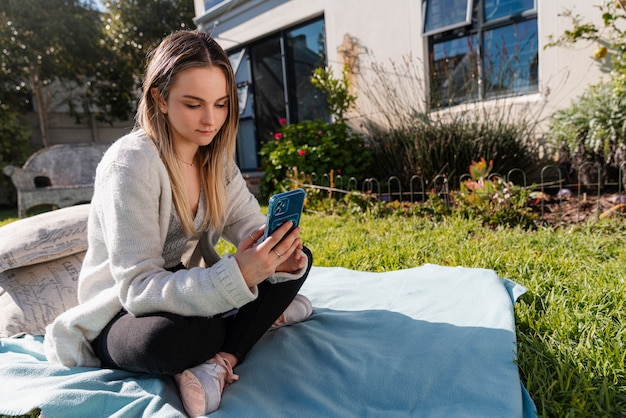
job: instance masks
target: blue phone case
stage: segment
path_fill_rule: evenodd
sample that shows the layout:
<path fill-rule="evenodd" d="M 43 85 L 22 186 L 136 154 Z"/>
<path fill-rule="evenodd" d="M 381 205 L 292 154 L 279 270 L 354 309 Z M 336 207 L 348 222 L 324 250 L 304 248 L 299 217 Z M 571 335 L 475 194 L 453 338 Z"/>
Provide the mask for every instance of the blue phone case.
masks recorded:
<path fill-rule="evenodd" d="M 276 194 L 271 197 L 269 201 L 268 210 L 267 223 L 263 239 L 265 239 L 283 224 L 289 221 L 293 222 L 294 228 L 298 226 L 303 208 L 305 196 L 306 195 L 303 189 L 296 189 L 289 191 Z"/>

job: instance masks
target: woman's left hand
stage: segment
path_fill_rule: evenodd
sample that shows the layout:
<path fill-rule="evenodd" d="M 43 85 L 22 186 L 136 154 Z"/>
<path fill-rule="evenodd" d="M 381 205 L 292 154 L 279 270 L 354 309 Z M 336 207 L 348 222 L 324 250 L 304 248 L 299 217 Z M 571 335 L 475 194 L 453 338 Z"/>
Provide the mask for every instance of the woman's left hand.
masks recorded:
<path fill-rule="evenodd" d="M 297 240 L 297 244 L 295 249 L 287 259 L 276 268 L 276 272 L 286 272 L 291 273 L 297 271 L 301 269 L 306 265 L 307 261 L 306 257 L 302 251 L 303 246 L 299 237 Z"/>
<path fill-rule="evenodd" d="M 242 274 L 249 287 L 254 286 L 276 272 L 285 272 L 292 273 L 304 268 L 308 260 L 302 251 L 303 247 L 300 235 L 300 228 L 292 228 L 292 222 L 286 222 L 264 241 L 257 245 L 257 241 L 264 235 L 265 225 L 252 232 L 239 243 L 235 256 Z"/>

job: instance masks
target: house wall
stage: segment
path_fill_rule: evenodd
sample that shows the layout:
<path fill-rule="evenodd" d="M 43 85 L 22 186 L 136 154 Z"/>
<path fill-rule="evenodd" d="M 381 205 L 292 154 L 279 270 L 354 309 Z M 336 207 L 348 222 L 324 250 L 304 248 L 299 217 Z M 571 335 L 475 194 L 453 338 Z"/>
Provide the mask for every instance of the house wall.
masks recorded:
<path fill-rule="evenodd" d="M 555 0 L 545 1 L 538 0 L 538 13 L 540 84 L 541 93 L 546 96 L 546 115 L 565 107 L 582 94 L 589 85 L 597 83 L 603 77 L 607 78 L 609 58 L 600 63 L 592 57 L 597 45 L 590 42 L 581 42 L 569 47 L 551 47 L 544 49 L 550 35 L 556 38 L 572 27 L 571 19 L 560 16 L 564 10 L 568 9 L 599 26 L 602 26 L 600 12 L 594 5 L 600 1 L 578 0 Z"/>
<path fill-rule="evenodd" d="M 48 126 L 48 139 L 49 145 L 72 143 L 97 142 L 111 142 L 129 132 L 132 127 L 134 122 L 132 119 L 127 121 L 118 121 L 113 124 L 98 122 L 94 119 L 84 118 L 78 124 L 75 118 L 67 113 L 57 112 L 49 113 Z M 37 147 L 41 147 L 42 143 L 41 134 L 39 128 L 37 116 L 36 112 L 31 112 L 26 115 L 26 119 L 31 126 L 33 131 L 33 136 L 32 143 Z"/>
<path fill-rule="evenodd" d="M 212 34 L 226 50 L 262 38 L 267 35 L 321 15 L 325 18 L 328 61 L 338 76 L 346 59 L 344 51 L 349 48 L 348 37 L 357 45 L 358 60 L 353 81 L 357 92 L 367 87 L 371 76 L 372 61 L 384 64 L 393 61 L 397 63 L 410 56 L 413 63 L 419 63 L 416 76 L 421 79 L 422 97 L 425 93 L 426 86 L 424 74 L 427 50 L 426 40 L 421 36 L 422 19 L 421 4 L 420 0 L 395 0 L 385 3 L 373 0 L 265 0 L 230 0 L 205 15 L 203 0 L 195 0 L 198 28 Z M 547 129 L 550 114 L 569 105 L 574 100 L 591 84 L 597 83 L 607 70 L 592 57 L 597 45 L 582 42 L 570 47 L 551 47 L 544 50 L 550 35 L 557 37 L 571 27 L 571 19 L 559 16 L 566 8 L 600 25 L 599 12 L 589 0 L 537 0 L 539 44 L 539 93 L 506 100 L 530 111 L 541 121 L 543 129 Z"/>

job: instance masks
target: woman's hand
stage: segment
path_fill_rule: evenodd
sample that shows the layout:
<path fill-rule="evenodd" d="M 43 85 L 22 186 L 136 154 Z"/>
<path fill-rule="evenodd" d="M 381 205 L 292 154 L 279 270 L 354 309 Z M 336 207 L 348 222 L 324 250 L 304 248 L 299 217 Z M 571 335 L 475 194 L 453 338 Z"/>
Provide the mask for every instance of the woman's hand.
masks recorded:
<path fill-rule="evenodd" d="M 248 287 L 253 287 L 278 271 L 283 272 L 293 272 L 305 267 L 307 260 L 302 251 L 303 247 L 300 236 L 301 228 L 295 228 L 289 232 L 293 225 L 291 221 L 282 225 L 262 243 L 255 246 L 256 242 L 264 235 L 265 225 L 252 232 L 239 243 L 235 257 Z"/>

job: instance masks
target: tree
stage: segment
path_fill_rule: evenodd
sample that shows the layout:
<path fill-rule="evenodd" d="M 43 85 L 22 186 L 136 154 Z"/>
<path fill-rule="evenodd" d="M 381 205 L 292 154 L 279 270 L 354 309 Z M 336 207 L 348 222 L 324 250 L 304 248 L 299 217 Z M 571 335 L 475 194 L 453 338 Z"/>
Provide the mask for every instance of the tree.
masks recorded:
<path fill-rule="evenodd" d="M 193 23 L 193 0 L 111 0 L 105 3 L 107 10 L 102 12 L 96 8 L 93 0 L 0 0 L 0 103 L 20 112 L 34 108 L 39 118 L 39 127 L 43 145 L 48 146 L 48 116 L 53 96 L 63 97 L 71 112 L 79 121 L 82 116 L 93 115 L 100 121 L 127 120 L 135 111 L 146 54 L 166 35 L 177 29 L 191 27 Z"/>
<path fill-rule="evenodd" d="M 160 43 L 163 38 L 172 32 L 179 29 L 187 29 L 194 26 L 193 19 L 194 15 L 193 0 L 109 0 L 103 3 L 107 9 L 104 16 L 105 30 L 111 42 L 111 48 L 128 62 L 129 68 L 137 78 L 141 77 L 144 67 L 146 54 Z"/>
<path fill-rule="evenodd" d="M 105 48 L 99 50 L 100 56 L 96 63 L 96 80 L 88 91 L 91 102 L 94 106 L 96 118 L 101 121 L 125 120 L 135 112 L 147 53 L 159 44 L 164 37 L 175 30 L 192 27 L 194 14 L 193 0 L 110 0 L 103 3 L 106 9 L 101 16 L 103 36 L 101 43 Z"/>
<path fill-rule="evenodd" d="M 39 120 L 39 127 L 44 147 L 48 145 L 48 115 L 52 98 L 52 87 L 67 91 L 87 89 L 89 83 L 95 77 L 93 56 L 98 57 L 102 50 L 99 14 L 91 2 L 86 3 L 76 0 L 0 0 L 0 50 L 2 54 L 2 63 L 0 67 L 0 82 L 3 92 L 2 102 L 14 105 L 18 103 L 30 104 L 29 92 L 32 96 Z M 74 108 L 82 99 L 68 94 L 68 100 Z"/>

